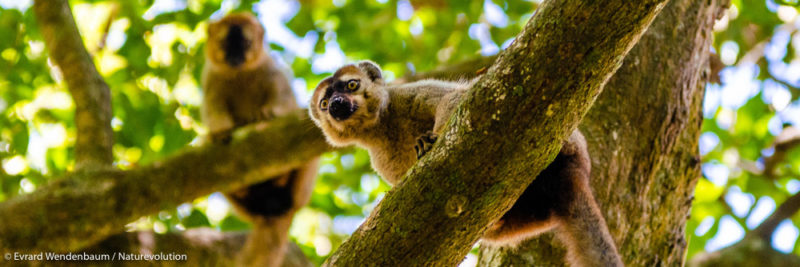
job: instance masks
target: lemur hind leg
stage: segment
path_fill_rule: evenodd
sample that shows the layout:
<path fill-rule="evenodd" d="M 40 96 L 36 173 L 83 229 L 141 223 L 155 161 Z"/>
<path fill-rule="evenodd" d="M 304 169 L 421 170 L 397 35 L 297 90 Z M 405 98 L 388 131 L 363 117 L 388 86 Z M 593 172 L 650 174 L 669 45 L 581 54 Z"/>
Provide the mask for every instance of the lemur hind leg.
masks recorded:
<path fill-rule="evenodd" d="M 488 230 L 483 239 L 492 244 L 513 245 L 546 231 L 554 230 L 556 235 L 565 245 L 568 251 L 567 260 L 571 266 L 623 266 L 615 245 L 592 193 L 589 183 L 591 164 L 584 137 L 577 129 L 565 143 L 554 161 L 546 167 L 528 187 L 508 212 Z"/>
<path fill-rule="evenodd" d="M 226 195 L 235 203 L 234 207 L 240 210 L 239 214 L 247 217 L 253 224 L 253 229 L 240 255 L 237 264 L 241 266 L 280 266 L 284 258 L 289 240 L 288 231 L 296 211 L 306 205 L 310 198 L 315 180 L 318 160 L 314 159 L 304 166 L 277 177 L 236 190 Z"/>

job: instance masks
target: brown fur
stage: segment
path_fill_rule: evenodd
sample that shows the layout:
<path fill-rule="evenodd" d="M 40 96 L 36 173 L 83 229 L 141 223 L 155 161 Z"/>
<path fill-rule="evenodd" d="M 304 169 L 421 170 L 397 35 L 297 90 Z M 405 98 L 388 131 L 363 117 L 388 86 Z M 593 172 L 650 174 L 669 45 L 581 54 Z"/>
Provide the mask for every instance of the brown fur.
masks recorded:
<path fill-rule="evenodd" d="M 206 62 L 203 72 L 202 81 L 204 92 L 203 119 L 206 123 L 212 136 L 218 135 L 237 127 L 251 123 L 270 119 L 285 114 L 289 111 L 299 109 L 288 81 L 283 74 L 275 65 L 263 47 L 264 30 L 255 18 L 247 14 L 233 14 L 210 24 L 208 30 L 208 41 L 206 45 Z M 249 38 L 250 47 L 246 50 L 244 63 L 238 66 L 231 66 L 225 60 L 224 40 L 228 29 L 233 25 L 241 27 L 244 36 Z"/>
<path fill-rule="evenodd" d="M 554 230 L 558 238 L 566 245 L 568 253 L 567 261 L 573 266 L 623 266 L 616 247 L 591 191 L 589 183 L 591 164 L 585 140 L 582 134 L 576 129 L 564 143 L 556 159 L 541 172 L 507 213 L 485 233 L 483 240 L 490 245 L 513 245 L 547 231 Z"/>
<path fill-rule="evenodd" d="M 246 14 L 232 14 L 210 24 L 208 30 L 208 41 L 206 45 L 206 63 L 204 67 L 202 83 L 204 88 L 203 119 L 209 129 L 209 137 L 213 142 L 226 143 L 230 138 L 232 129 L 251 123 L 269 120 L 293 110 L 299 109 L 287 79 L 269 57 L 263 46 L 264 29 L 253 16 Z M 253 223 L 253 229 L 247 242 L 238 259 L 239 265 L 250 266 L 280 266 L 288 240 L 288 230 L 295 212 L 309 201 L 318 163 L 316 158 L 303 167 L 265 181 L 232 191 L 226 194 L 238 213 Z"/>
<path fill-rule="evenodd" d="M 238 263 L 242 266 L 281 266 L 288 247 L 289 238 L 288 233 L 294 215 L 298 209 L 307 204 L 311 196 L 317 168 L 318 160 L 316 159 L 307 164 L 305 168 L 297 169 L 287 174 L 283 178 L 294 201 L 286 213 L 276 216 L 261 216 L 247 211 L 246 205 L 235 205 L 238 211 L 249 219 L 253 225 L 252 232 L 239 255 Z M 253 190 L 246 187 L 237 191 L 248 193 Z"/>
<path fill-rule="evenodd" d="M 427 80 L 401 85 L 386 85 L 382 78 L 372 80 L 363 69 L 353 65 L 347 65 L 338 70 L 333 76 L 322 81 L 315 91 L 309 109 L 311 117 L 323 131 L 328 141 L 334 146 L 346 146 L 354 144 L 364 147 L 369 151 L 373 168 L 391 184 L 395 184 L 417 160 L 414 148 L 416 138 L 434 129 L 435 125 L 443 125 L 448 116 L 440 114 L 448 112 L 439 104 L 448 105 L 447 99 L 456 98 L 472 84 L 467 82 L 449 82 L 434 80 Z M 338 121 L 320 110 L 319 105 L 327 89 L 334 81 L 346 81 L 350 79 L 359 79 L 362 87 L 348 96 L 351 101 L 357 103 L 359 107 L 351 117 L 343 121 Z"/>
<path fill-rule="evenodd" d="M 209 24 L 207 34 L 207 40 L 205 52 L 207 62 L 213 63 L 205 66 L 207 68 L 220 69 L 226 73 L 232 70 L 252 69 L 262 65 L 262 60 L 270 60 L 263 48 L 263 41 L 265 32 L 263 28 L 255 17 L 249 14 L 243 13 L 234 13 Z M 225 63 L 225 57 L 226 54 L 224 40 L 227 36 L 231 25 L 235 25 L 243 27 L 243 35 L 251 42 L 250 49 L 245 50 L 245 62 L 244 66 L 238 67 L 232 67 Z"/>
<path fill-rule="evenodd" d="M 398 85 L 386 85 L 380 75 L 380 69 L 372 62 L 364 61 L 354 65 L 344 66 L 318 85 L 311 100 L 310 113 L 313 120 L 323 131 L 328 141 L 334 146 L 358 145 L 368 150 L 372 161 L 373 168 L 391 184 L 396 184 L 415 163 L 419 154 L 423 154 L 428 147 L 423 144 L 440 133 L 466 90 L 472 86 L 472 82 L 451 82 L 436 80 L 426 80 Z M 509 211 L 485 233 L 483 240 L 490 245 L 513 245 L 547 231 L 554 230 L 568 248 L 568 260 L 572 266 L 623 266 L 619 255 L 589 186 L 590 166 L 589 155 L 583 135 L 577 129 L 564 143 L 559 155 L 532 183 Z M 342 97 L 358 108 L 347 119 L 335 119 L 329 111 L 322 108 L 322 100 L 332 100 L 334 96 Z M 338 89 L 336 85 L 355 79 L 360 82 L 360 88 L 352 91 Z M 415 153 L 415 147 L 424 151 Z"/>

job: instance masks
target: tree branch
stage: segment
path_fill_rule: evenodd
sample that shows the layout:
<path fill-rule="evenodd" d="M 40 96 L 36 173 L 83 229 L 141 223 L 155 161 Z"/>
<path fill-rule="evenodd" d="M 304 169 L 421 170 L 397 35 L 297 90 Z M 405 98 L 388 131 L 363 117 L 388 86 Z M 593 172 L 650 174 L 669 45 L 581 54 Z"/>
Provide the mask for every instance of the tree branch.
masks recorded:
<path fill-rule="evenodd" d="M 75 120 L 77 132 L 75 147 L 76 169 L 80 169 L 86 166 L 102 167 L 110 165 L 113 161 L 112 149 L 113 141 L 113 133 L 110 122 L 112 115 L 109 87 L 97 71 L 91 58 L 85 48 L 75 23 L 67 0 L 35 0 L 33 10 L 53 62 L 58 66 L 67 84 L 75 104 Z"/>
<path fill-rule="evenodd" d="M 773 233 L 777 227 L 781 222 L 797 213 L 800 208 L 800 191 L 787 199 L 764 221 L 756 228 L 748 234 L 751 235 L 756 236 L 766 241 L 766 243 L 771 243 Z"/>
<path fill-rule="evenodd" d="M 699 253 L 686 263 L 686 266 L 694 267 L 705 266 L 713 267 L 722 266 L 800 266 L 800 257 L 793 253 L 786 254 L 772 248 L 770 243 L 758 238 L 746 237 L 733 245 L 711 253 Z"/>
<path fill-rule="evenodd" d="M 586 136 L 592 160 L 591 186 L 624 262 L 629 266 L 680 266 L 685 258 L 687 243 L 685 229 L 695 185 L 700 175 L 700 160 L 697 147 L 702 120 L 702 101 L 708 65 L 708 55 L 713 35 L 712 29 L 715 19 L 724 9 L 726 0 L 719 1 L 671 0 L 658 16 L 641 39 L 626 57 L 622 66 L 610 80 L 592 108 L 583 120 L 580 128 Z M 512 248 L 481 247 L 479 266 L 563 266 L 562 246 L 547 234 Z"/>
<path fill-rule="evenodd" d="M 773 147 L 774 150 L 772 155 L 764 159 L 764 168 L 763 175 L 774 180 L 779 164 L 784 162 L 787 152 L 792 149 L 800 145 L 800 129 L 793 127 L 786 127 L 775 139 Z"/>
<path fill-rule="evenodd" d="M 741 240 L 732 245 L 711 253 L 701 253 L 694 257 L 687 265 L 692 266 L 794 266 L 800 265 L 800 257 L 792 253 L 786 254 L 780 252 L 773 249 L 771 245 L 773 233 L 779 224 L 784 220 L 789 218 L 795 214 L 800 210 L 800 193 L 797 193 L 787 199 L 763 222 L 758 227 L 751 231 Z"/>
<path fill-rule="evenodd" d="M 74 251 L 122 231 L 124 225 L 138 218 L 217 191 L 225 191 L 288 171 L 331 149 L 320 132 L 303 111 L 266 123 L 258 124 L 237 133 L 251 133 L 235 139 L 230 146 L 209 145 L 197 148 L 191 148 L 171 158 L 129 171 L 111 170 L 86 171 L 71 173 L 27 195 L 21 195 L 0 203 L 0 222 L 0 252 L 32 250 L 43 251 Z"/>
<path fill-rule="evenodd" d="M 392 83 L 404 83 L 427 79 L 455 80 L 462 79 L 470 79 L 476 77 L 480 70 L 484 70 L 493 64 L 496 60 L 498 56 L 490 56 L 488 57 L 481 57 L 452 65 L 435 69 L 429 72 L 412 74 L 397 80 Z"/>
<path fill-rule="evenodd" d="M 546 1 L 508 49 L 503 52 L 491 68 L 465 96 L 434 148 L 409 171 L 406 178 L 392 189 L 364 223 L 325 263 L 330 266 L 389 265 L 411 266 L 426 265 L 454 266 L 459 263 L 491 222 L 496 221 L 513 203 L 534 178 L 555 156 L 562 142 L 573 130 L 594 101 L 604 84 L 619 66 L 626 53 L 636 42 L 666 1 Z"/>

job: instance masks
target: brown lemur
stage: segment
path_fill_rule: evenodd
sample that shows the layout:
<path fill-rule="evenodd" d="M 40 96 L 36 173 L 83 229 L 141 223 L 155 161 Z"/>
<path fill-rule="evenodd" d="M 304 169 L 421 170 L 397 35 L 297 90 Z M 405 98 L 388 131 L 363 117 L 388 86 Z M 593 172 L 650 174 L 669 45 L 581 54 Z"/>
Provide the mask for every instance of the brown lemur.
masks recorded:
<path fill-rule="evenodd" d="M 206 48 L 206 63 L 203 70 L 202 83 L 204 94 L 202 113 L 203 120 L 209 129 L 209 139 L 215 143 L 227 144 L 231 138 L 231 133 L 235 128 L 256 122 L 266 121 L 299 108 L 287 79 L 269 56 L 263 44 L 264 29 L 253 15 L 239 13 L 230 15 L 209 24 Z M 295 212 L 309 201 L 316 174 L 318 161 L 314 159 L 302 167 L 262 182 L 254 184 L 226 193 L 238 213 L 253 223 L 253 230 L 237 260 L 239 265 L 256 266 L 280 266 L 284 254 L 287 249 L 288 230 Z"/>
<path fill-rule="evenodd" d="M 335 146 L 357 145 L 368 149 L 374 169 L 391 184 L 396 184 L 415 163 L 421 157 L 430 149 L 463 95 L 477 80 L 457 82 L 437 80 L 425 80 L 396 85 L 385 84 L 380 68 L 374 62 L 362 61 L 356 64 L 343 66 L 331 76 L 320 82 L 312 96 L 309 112 L 316 125 L 321 128 L 329 143 Z M 568 249 L 567 261 L 573 266 L 623 266 L 617 250 L 589 186 L 590 161 L 585 139 L 579 131 L 575 130 L 563 145 L 555 160 L 538 175 L 508 212 L 498 221 L 491 225 L 483 237 L 484 242 L 493 245 L 514 246 L 525 240 L 552 229 Z"/>

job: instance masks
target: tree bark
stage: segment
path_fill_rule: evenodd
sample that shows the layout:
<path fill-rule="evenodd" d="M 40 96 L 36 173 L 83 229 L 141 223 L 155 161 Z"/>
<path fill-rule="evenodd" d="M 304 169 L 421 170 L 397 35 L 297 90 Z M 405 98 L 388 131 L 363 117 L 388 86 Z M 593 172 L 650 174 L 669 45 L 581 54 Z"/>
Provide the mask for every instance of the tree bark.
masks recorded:
<path fill-rule="evenodd" d="M 546 1 L 523 30 L 474 87 L 469 90 L 431 151 L 412 168 L 404 179 L 389 192 L 365 222 L 325 263 L 329 266 L 359 266 L 366 265 L 387 266 L 457 266 L 490 223 L 498 219 L 514 202 L 535 177 L 553 158 L 559 150 L 562 141 L 573 131 L 608 79 L 620 65 L 626 53 L 636 42 L 666 1 Z"/>
<path fill-rule="evenodd" d="M 121 231 L 124 225 L 139 218 L 180 204 L 216 191 L 226 191 L 270 177 L 297 167 L 324 152 L 332 150 L 320 132 L 307 117 L 305 110 L 267 123 L 258 124 L 237 133 L 252 132 L 243 138 L 236 138 L 229 146 L 211 145 L 189 149 L 164 161 L 127 171 L 113 170 L 86 171 L 71 173 L 27 195 L 19 195 L 0 204 L 0 231 L 0 252 L 27 251 L 75 251 Z"/>
<path fill-rule="evenodd" d="M 113 161 L 112 149 L 113 143 L 113 132 L 111 126 L 112 115 L 110 90 L 103 78 L 97 71 L 93 62 L 84 46 L 73 17 L 67 0 L 36 0 L 32 8 L 51 58 L 60 71 L 71 94 L 75 107 L 75 121 L 77 132 L 75 147 L 76 170 L 88 166 L 96 168 L 110 166 Z"/>
<path fill-rule="evenodd" d="M 647 32 L 626 58 L 623 65 L 611 79 L 580 127 L 587 138 L 592 159 L 592 186 L 625 263 L 630 266 L 681 266 L 687 243 L 684 229 L 691 205 L 695 184 L 700 175 L 700 161 L 697 146 L 700 131 L 703 90 L 707 76 L 707 62 L 713 24 L 726 1 L 673 0 L 667 5 Z M 481 247 L 479 266 L 544 266 L 563 265 L 563 249 L 552 239 L 552 235 L 545 235 L 522 245 L 517 249 Z"/>

